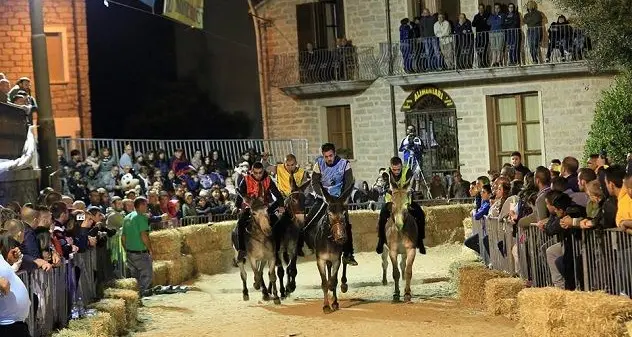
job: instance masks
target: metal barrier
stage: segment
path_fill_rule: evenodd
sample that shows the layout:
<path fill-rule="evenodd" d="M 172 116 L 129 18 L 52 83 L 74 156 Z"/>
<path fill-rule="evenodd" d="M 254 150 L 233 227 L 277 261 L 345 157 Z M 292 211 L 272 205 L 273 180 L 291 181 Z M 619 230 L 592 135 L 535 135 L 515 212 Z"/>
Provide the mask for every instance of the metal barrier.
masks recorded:
<path fill-rule="evenodd" d="M 76 149 L 80 151 L 86 157 L 91 149 L 96 149 L 99 153 L 102 148 L 108 147 L 111 151 L 112 156 L 118 160 L 123 153 L 126 145 L 131 145 L 133 151 L 145 154 L 151 151 L 165 150 L 167 156 L 171 157 L 176 149 L 183 149 L 186 157 L 190 159 L 198 149 L 204 155 L 209 155 L 214 151 L 219 151 L 220 156 L 228 165 L 230 170 L 237 164 L 242 153 L 252 148 L 260 153 L 265 152 L 270 154 L 269 162 L 273 163 L 284 160 L 285 156 L 290 153 L 296 155 L 299 164 L 311 162 L 308 153 L 308 143 L 306 139 L 275 140 L 251 139 L 247 140 L 159 140 L 137 139 L 113 139 L 79 138 L 57 138 L 58 146 L 65 150 L 66 155 L 69 155 L 70 151 Z"/>
<path fill-rule="evenodd" d="M 618 295 L 623 294 L 632 297 L 632 237 L 620 229 L 608 229 L 606 230 L 584 230 L 583 233 L 584 248 L 585 254 L 583 254 L 584 278 L 584 289 L 591 290 L 602 290 L 614 295 Z"/>
<path fill-rule="evenodd" d="M 582 29 L 568 25 L 553 25 L 549 31 L 544 27 L 490 31 L 474 33 L 470 32 L 439 37 L 418 38 L 393 43 L 390 52 L 388 43 L 381 43 L 378 61 L 381 76 L 400 75 L 433 71 L 448 71 L 478 68 L 493 68 L 515 66 L 527 66 L 544 63 L 555 64 L 583 61 L 588 50 L 592 48 L 590 40 Z"/>
<path fill-rule="evenodd" d="M 479 256 L 485 265 L 489 265 L 491 259 L 487 250 L 487 245 L 485 245 L 485 240 L 488 235 L 487 232 L 485 217 L 477 221 L 473 216 L 472 219 L 472 236 L 478 235 L 477 241 L 478 239 Z"/>
<path fill-rule="evenodd" d="M 81 305 L 88 304 L 97 299 L 96 284 L 107 281 L 103 279 L 98 279 L 95 273 L 97 269 L 97 249 L 89 250 L 83 253 L 76 253 L 72 260 L 67 261 L 49 271 L 44 271 L 40 269 L 29 271 L 21 271 L 17 274 L 27 288 L 31 302 L 29 315 L 26 321 L 29 327 L 29 332 L 33 337 L 50 336 L 55 329 L 67 326 L 70 316 L 71 308 L 81 296 Z M 77 290 L 75 294 L 72 282 L 77 282 Z M 98 268 L 111 268 L 110 264 Z"/>
<path fill-rule="evenodd" d="M 343 81 L 367 81 L 375 80 L 378 76 L 377 61 L 374 56 L 372 47 L 343 47 L 331 49 L 323 49 L 275 55 L 273 60 L 271 84 L 276 87 L 285 87 L 299 85 Z"/>
<path fill-rule="evenodd" d="M 489 243 L 489 252 L 492 268 L 504 271 L 510 274 L 515 274 L 515 269 L 513 256 L 510 249 L 514 246 L 513 225 L 504 219 L 501 219 L 493 217 L 486 217 L 486 225 Z"/>

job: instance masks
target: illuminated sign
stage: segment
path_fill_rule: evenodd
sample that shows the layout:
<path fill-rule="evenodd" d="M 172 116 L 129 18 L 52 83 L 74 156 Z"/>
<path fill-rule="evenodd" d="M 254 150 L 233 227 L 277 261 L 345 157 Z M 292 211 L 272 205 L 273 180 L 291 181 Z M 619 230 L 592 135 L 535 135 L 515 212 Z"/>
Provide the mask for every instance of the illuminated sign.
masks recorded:
<path fill-rule="evenodd" d="M 445 108 L 455 108 L 454 102 L 448 94 L 444 91 L 435 87 L 425 87 L 418 89 L 411 93 L 404 102 L 401 109 L 404 112 L 411 111 L 422 98 L 429 95 L 434 96 L 440 100 L 445 106 Z"/>

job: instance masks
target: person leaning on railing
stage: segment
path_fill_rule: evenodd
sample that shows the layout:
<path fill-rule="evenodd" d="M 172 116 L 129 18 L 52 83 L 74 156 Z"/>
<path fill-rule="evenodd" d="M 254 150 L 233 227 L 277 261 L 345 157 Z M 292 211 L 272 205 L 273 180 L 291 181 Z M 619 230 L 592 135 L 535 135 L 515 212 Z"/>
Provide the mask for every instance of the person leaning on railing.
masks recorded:
<path fill-rule="evenodd" d="M 17 275 L 11 265 L 17 261 L 17 255 L 14 250 L 5 256 L 4 253 L 0 259 L 0 336 L 23 337 L 30 337 L 28 327 L 25 322 L 29 314 L 31 304 L 28 291 L 21 279 Z M 2 244 L 0 239 L 0 250 Z"/>
<path fill-rule="evenodd" d="M 632 175 L 626 175 L 623 185 L 618 194 L 617 202 L 617 206 L 616 221 L 617 227 L 624 229 L 628 234 L 632 234 Z"/>

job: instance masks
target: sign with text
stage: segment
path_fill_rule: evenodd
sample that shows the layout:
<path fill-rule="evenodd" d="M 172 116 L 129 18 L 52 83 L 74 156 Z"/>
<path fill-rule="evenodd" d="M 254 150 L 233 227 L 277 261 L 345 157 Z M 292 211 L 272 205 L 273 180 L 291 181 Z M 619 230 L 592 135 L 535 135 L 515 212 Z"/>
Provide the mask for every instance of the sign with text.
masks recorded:
<path fill-rule="evenodd" d="M 195 28 L 202 29 L 203 27 L 203 0 L 164 0 L 164 8 L 163 15 Z"/>

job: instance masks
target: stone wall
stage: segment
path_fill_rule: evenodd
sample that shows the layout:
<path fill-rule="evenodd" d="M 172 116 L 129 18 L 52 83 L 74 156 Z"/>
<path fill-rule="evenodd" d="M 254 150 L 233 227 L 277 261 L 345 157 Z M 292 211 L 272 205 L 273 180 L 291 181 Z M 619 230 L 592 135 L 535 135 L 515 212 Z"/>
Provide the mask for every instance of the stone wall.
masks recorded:
<path fill-rule="evenodd" d="M 66 29 L 68 79 L 68 83 L 51 84 L 52 106 L 53 113 L 60 132 L 59 136 L 77 136 L 90 137 L 92 133 L 91 120 L 88 69 L 88 54 L 86 12 L 85 1 L 67 0 L 44 0 L 44 27 L 62 27 Z M 30 20 L 28 1 L 16 0 L 5 0 L 0 2 L 0 71 L 5 74 L 12 84 L 19 78 L 25 76 L 34 81 L 32 65 Z M 34 84 L 32 83 L 33 94 L 37 98 Z"/>

